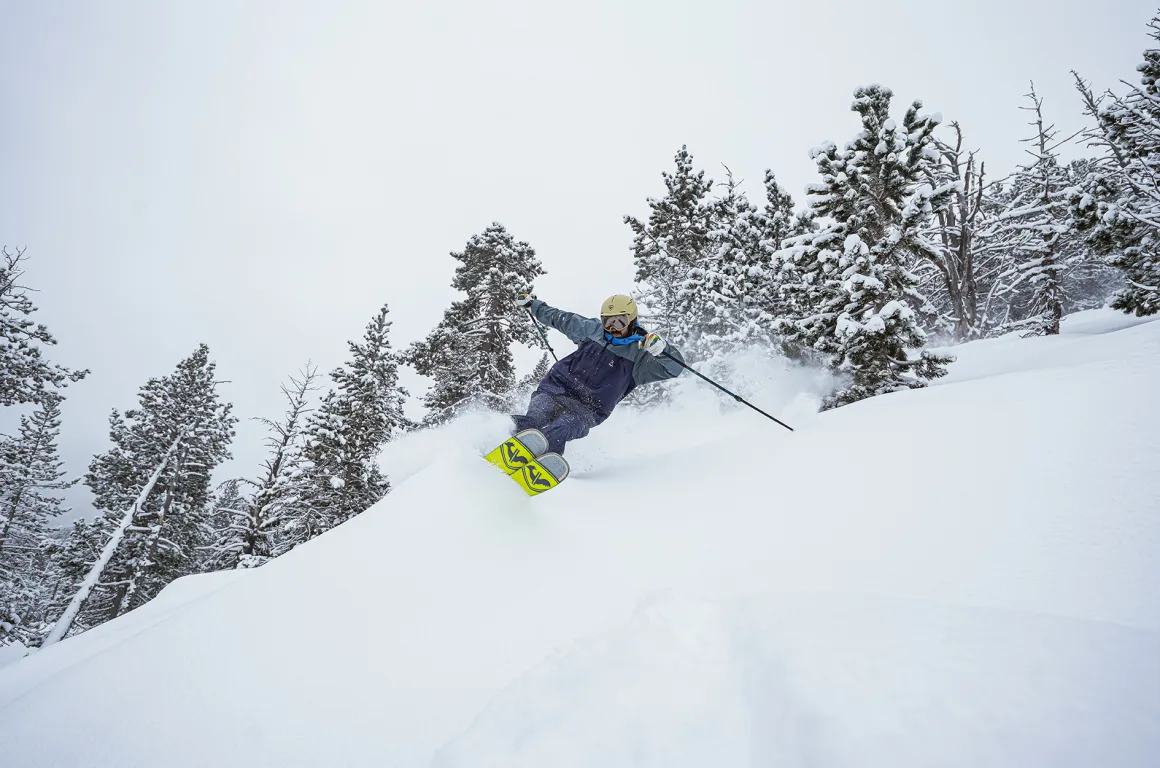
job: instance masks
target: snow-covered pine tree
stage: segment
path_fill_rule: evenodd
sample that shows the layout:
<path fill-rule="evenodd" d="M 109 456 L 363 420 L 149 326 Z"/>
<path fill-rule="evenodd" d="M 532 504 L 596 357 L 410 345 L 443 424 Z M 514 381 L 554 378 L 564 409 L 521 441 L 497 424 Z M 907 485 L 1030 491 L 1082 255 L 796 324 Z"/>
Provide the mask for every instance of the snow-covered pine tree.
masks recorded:
<path fill-rule="evenodd" d="M 741 284 L 750 264 L 759 264 L 762 258 L 761 233 L 755 222 L 757 211 L 740 189 L 726 166 L 725 194 L 715 201 L 705 248 L 684 269 L 683 278 L 678 285 L 667 332 L 678 342 L 689 359 L 703 361 L 726 353 L 747 336 L 757 336 L 756 329 L 748 323 L 744 311 L 744 292 L 747 286 Z"/>
<path fill-rule="evenodd" d="M 88 522 L 82 519 L 74 521 L 70 527 L 56 529 L 52 532 L 53 544 L 47 551 L 50 561 L 46 571 L 49 575 L 46 581 L 50 586 L 43 624 L 36 638 L 37 644 L 48 642 L 45 636 L 51 630 L 59 629 L 62 637 L 69 627 L 59 624 L 63 614 L 72 602 L 77 602 L 77 610 L 81 601 L 77 601 L 86 577 L 91 575 L 100 560 L 102 549 L 108 542 L 108 537 L 99 521 Z M 69 622 L 75 619 L 75 612 Z"/>
<path fill-rule="evenodd" d="M 530 373 L 521 380 L 521 385 L 535 387 L 547 374 L 556 361 L 551 356 L 548 352 L 545 352 Z"/>
<path fill-rule="evenodd" d="M 766 169 L 764 181 L 766 200 L 764 208 L 760 209 L 750 202 L 726 166 L 725 194 L 713 204 L 712 228 L 708 235 L 708 244 L 696 264 L 686 270 L 685 278 L 678 291 L 674 332 L 693 359 L 704 360 L 725 355 L 741 346 L 752 344 L 770 344 L 773 340 L 772 329 L 780 308 L 779 273 L 773 266 L 775 254 L 787 238 L 811 232 L 809 220 L 794 214 L 792 198 L 778 184 L 772 171 Z"/>
<path fill-rule="evenodd" d="M 207 570 L 259 567 L 273 557 L 277 547 L 276 538 L 282 523 L 282 513 L 294 505 L 294 483 L 302 469 L 305 430 L 310 393 L 316 389 L 314 385 L 318 370 L 308 362 L 298 376 L 289 376 L 289 383 L 280 387 L 286 402 L 286 410 L 281 420 L 259 419 L 270 431 L 265 443 L 270 452 L 262 464 L 263 475 L 257 481 L 238 479 L 228 481 L 220 486 L 213 516 L 213 543 L 208 549 Z"/>
<path fill-rule="evenodd" d="M 0 441 L 0 644 L 14 637 L 27 646 L 37 645 L 46 620 L 55 585 L 49 553 L 57 545 L 52 537 L 51 520 L 68 510 L 62 507 L 63 497 L 56 494 L 75 484 L 78 480 L 65 480 L 65 472 L 57 448 L 60 425 L 60 396 L 48 392 L 31 416 L 22 416 L 18 434 Z"/>
<path fill-rule="evenodd" d="M 48 529 L 35 547 L 23 552 L 18 565 L 19 569 L 11 574 L 0 574 L 0 647 L 18 642 L 28 648 L 37 647 L 60 610 L 55 596 L 60 580 L 55 556 L 60 547 L 59 529 Z"/>
<path fill-rule="evenodd" d="M 1027 96 L 1032 105 L 1021 108 L 1033 113 L 1032 126 L 1036 132 L 1026 141 L 1032 161 L 1017 168 L 1003 191 L 997 196 L 1003 205 L 982 237 L 986 240 L 998 243 L 998 248 L 1009 253 L 1013 260 L 997 279 L 997 287 L 990 292 L 989 315 L 996 317 L 1000 308 L 1004 321 L 995 325 L 999 331 L 1021 330 L 1030 335 L 1058 334 L 1065 298 L 1065 270 L 1063 242 L 1074 227 L 1068 207 L 1070 180 L 1067 168 L 1058 162 L 1057 130 L 1043 121 L 1042 103 L 1033 86 Z"/>
<path fill-rule="evenodd" d="M 298 377 L 290 377 L 289 386 L 283 385 L 282 389 L 287 405 L 282 421 L 263 420 L 271 431 L 266 444 L 270 452 L 263 464 L 264 474 L 251 498 L 250 515 L 246 521 L 238 567 L 257 567 L 273 556 L 276 550 L 275 538 L 280 527 L 282 513 L 292 502 L 292 484 L 302 468 L 306 419 L 310 411 L 308 404 L 310 394 L 315 388 L 316 369 L 308 362 Z M 396 387 L 396 400 L 399 417 L 406 392 Z"/>
<path fill-rule="evenodd" d="M 66 482 L 63 463 L 58 454 L 57 441 L 59 436 L 61 411 L 59 395 L 46 396 L 30 416 L 21 416 L 18 436 L 6 438 L 0 444 L 0 563 L 12 549 L 36 544 L 47 528 L 51 519 L 66 511 L 61 505 L 63 498 L 53 494 L 75 485 L 80 478 Z"/>
<path fill-rule="evenodd" d="M 62 581 L 58 596 L 63 594 L 63 600 L 67 601 L 75 591 L 75 587 L 82 581 L 95 563 L 105 542 L 105 538 L 99 524 L 81 519 L 73 521 L 72 525 L 65 530 L 61 546 L 54 555 Z"/>
<path fill-rule="evenodd" d="M 762 210 L 760 219 L 763 237 L 763 243 L 771 255 L 780 249 L 781 245 L 786 239 L 810 233 L 816 229 L 809 211 L 800 213 L 795 212 L 793 198 L 778 182 L 772 170 L 766 169 L 764 173 L 765 204 Z"/>
<path fill-rule="evenodd" d="M 247 533 L 247 523 L 252 519 L 251 500 L 242 493 L 242 479 L 232 478 L 220 484 L 215 494 L 206 524 L 207 529 L 206 538 L 211 542 L 203 548 L 199 570 L 205 572 L 234 569 L 240 567 L 242 543 Z"/>
<path fill-rule="evenodd" d="M 1076 216 L 1077 210 L 1072 203 L 1078 190 L 1082 190 L 1093 173 L 1098 173 L 1099 159 L 1086 157 L 1072 160 L 1065 168 L 1069 182 L 1068 197 L 1072 228 L 1061 242 L 1062 261 L 1065 266 L 1065 293 L 1064 314 L 1102 307 L 1128 285 L 1122 270 L 1108 263 L 1106 256 L 1081 229 Z"/>
<path fill-rule="evenodd" d="M 442 320 L 425 340 L 411 345 L 402 359 L 420 373 L 433 379 L 432 386 L 422 399 L 428 413 L 424 423 L 440 423 L 473 406 L 501 410 L 507 407 L 507 398 L 516 383 L 511 345 L 515 343 L 533 346 L 539 342 L 527 313 L 515 307 L 513 300 L 517 293 L 531 288 L 536 278 L 545 274 L 533 248 L 526 242 L 515 240 L 502 224 L 493 223 L 485 231 L 470 238 L 463 251 L 451 254 L 459 263 L 451 286 L 466 295 L 447 309 Z"/>
<path fill-rule="evenodd" d="M 23 274 L 21 265 L 26 259 L 24 248 L 11 252 L 5 247 L 0 252 L 0 361 L 0 405 L 12 405 L 18 403 L 42 403 L 46 398 L 58 396 L 58 390 L 85 377 L 89 371 L 73 371 L 43 360 L 41 345 L 55 345 L 56 341 L 45 326 L 27 319 L 37 310 L 26 293 L 28 289 L 17 283 Z"/>
<path fill-rule="evenodd" d="M 98 552 L 93 560 L 87 564 L 87 570 L 75 580 L 75 590 L 44 638 L 42 646 L 57 643 L 73 630 L 80 611 L 84 608 L 93 590 L 101 586 L 107 587 L 113 585 L 100 583 L 101 578 L 116 554 L 127 532 L 137 517 L 145 508 L 162 474 L 168 467 L 185 434 L 174 441 L 145 483 L 137 497 L 114 527 L 106 518 L 99 519 L 92 525 L 77 525 L 73 532 L 84 535 Z M 66 572 L 73 570 L 74 563 L 64 563 Z M 69 538 L 69 547 L 75 543 L 76 535 Z"/>
<path fill-rule="evenodd" d="M 746 322 L 753 331 L 757 341 L 763 342 L 769 340 L 779 318 L 783 316 L 781 284 L 782 276 L 776 255 L 790 239 L 805 235 L 816 230 L 810 213 L 795 213 L 792 196 L 779 185 L 772 170 L 766 169 L 764 173 L 765 204 L 760 211 L 753 210 L 739 219 L 738 225 L 743 234 L 739 238 L 748 245 L 737 252 L 746 254 L 739 269 L 738 288 Z M 753 237 L 758 240 L 756 249 L 752 244 Z"/>
<path fill-rule="evenodd" d="M 532 371 L 521 379 L 514 388 L 509 399 L 511 409 L 513 413 L 524 411 L 532 394 L 555 362 L 548 352 L 544 352 Z"/>
<path fill-rule="evenodd" d="M 1104 150 L 1070 200 L 1078 228 L 1085 233 L 1090 244 L 1108 257 L 1108 263 L 1124 272 L 1126 284 L 1116 295 L 1110 306 L 1142 317 L 1160 312 L 1160 127 L 1160 48 L 1150 48 L 1144 51 L 1144 61 L 1136 67 L 1140 74 L 1140 83 L 1121 96 L 1108 91 L 1098 98 L 1086 82 L 1076 75 L 1077 84 L 1087 112 L 1094 119 L 1095 127 L 1087 133 L 1089 143 Z M 1149 22 L 1150 36 L 1160 43 L 1160 16 Z"/>
<path fill-rule="evenodd" d="M 215 364 L 210 360 L 208 347 L 202 344 L 168 376 L 152 379 L 140 389 L 137 408 L 110 417 L 113 449 L 94 458 L 85 480 L 96 497 L 96 508 L 109 510 L 97 523 L 114 547 L 107 561 L 94 566 L 100 570 L 75 621 L 68 619 L 73 629 L 89 628 L 147 602 L 172 580 L 198 571 L 198 549 L 206 543 L 205 526 L 211 494 L 210 473 L 228 455 L 235 422 L 230 404 L 220 402 L 216 391 Z"/>
<path fill-rule="evenodd" d="M 642 303 L 648 308 L 650 328 L 680 341 L 680 292 L 690 270 L 696 269 L 713 249 L 709 234 L 714 228 L 714 216 L 718 209 L 709 196 L 713 186 L 712 179 L 706 179 L 704 171 L 693 171 L 693 160 L 685 145 L 675 155 L 676 172 L 662 172 L 667 192 L 663 198 L 646 200 L 650 210 L 647 224 L 632 216 L 623 217 L 634 233 L 632 250 L 636 268 L 637 293 Z"/>
<path fill-rule="evenodd" d="M 926 386 L 927 380 L 944 374 L 948 359 L 922 350 L 927 340 L 912 306 L 926 303 L 916 289 L 917 279 L 907 268 L 919 253 L 931 253 L 934 247 L 923 234 L 930 217 L 949 202 L 954 186 L 933 187 L 924 181 L 925 165 L 938 159 L 931 134 L 941 119 L 936 115 L 921 115 L 922 102 L 913 102 L 900 125 L 888 115 L 892 92 L 879 85 L 856 89 L 853 109 L 861 116 L 863 131 L 841 151 L 831 143 L 812 152 L 823 181 L 810 187 L 812 213 L 829 221 L 820 231 L 792 239 L 780 253 L 786 316 L 777 325 L 789 346 L 821 357 L 834 370 L 849 377 L 849 385 L 826 399 L 827 408 L 902 389 Z"/>
<path fill-rule="evenodd" d="M 408 392 L 398 384 L 398 358 L 389 341 L 389 309 L 385 304 L 367 326 L 362 342 L 349 342 L 350 360 L 330 374 L 334 386 L 307 420 L 300 460 L 296 457 L 284 491 L 274 499 L 279 528 L 270 554 L 277 556 L 364 511 L 389 492 L 389 484 L 375 460 L 384 445 L 411 426 L 402 411 Z M 288 424 L 296 401 L 293 397 L 287 419 Z"/>

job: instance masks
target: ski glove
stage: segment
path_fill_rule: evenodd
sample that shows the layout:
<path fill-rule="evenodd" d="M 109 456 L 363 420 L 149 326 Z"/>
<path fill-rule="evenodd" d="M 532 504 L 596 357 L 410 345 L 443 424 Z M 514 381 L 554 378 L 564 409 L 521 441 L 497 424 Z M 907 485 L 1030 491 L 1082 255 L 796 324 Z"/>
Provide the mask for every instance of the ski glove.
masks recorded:
<path fill-rule="evenodd" d="M 532 303 L 536 298 L 534 294 L 528 293 L 521 293 L 516 296 L 515 302 L 518 307 L 526 309 L 530 307 Z"/>
<path fill-rule="evenodd" d="M 651 355 L 658 356 L 664 351 L 666 344 L 664 340 L 656 333 L 648 333 L 644 339 L 640 343 L 641 348 Z"/>

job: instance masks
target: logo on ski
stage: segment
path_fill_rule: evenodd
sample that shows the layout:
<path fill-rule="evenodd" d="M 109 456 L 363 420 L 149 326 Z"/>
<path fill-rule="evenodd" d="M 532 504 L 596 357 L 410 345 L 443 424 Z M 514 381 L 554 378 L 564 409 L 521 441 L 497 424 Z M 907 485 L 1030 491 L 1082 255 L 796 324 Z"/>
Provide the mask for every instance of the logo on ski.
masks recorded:
<path fill-rule="evenodd" d="M 543 473 L 538 472 L 534 467 L 528 466 L 522 470 L 526 485 L 530 488 L 535 487 L 543 488 L 545 490 L 552 488 L 553 484 L 550 480 L 546 479 Z"/>
<path fill-rule="evenodd" d="M 509 472 L 513 472 L 524 467 L 528 462 L 528 458 L 523 452 L 523 445 L 513 441 L 504 442 L 502 453 L 502 459 L 506 468 Z"/>
<path fill-rule="evenodd" d="M 553 488 L 569 475 L 569 467 L 563 457 L 558 454 L 548 451 L 549 445 L 544 435 L 536 429 L 528 429 L 520 432 L 498 445 L 483 458 L 504 472 L 531 496 L 537 495 Z"/>

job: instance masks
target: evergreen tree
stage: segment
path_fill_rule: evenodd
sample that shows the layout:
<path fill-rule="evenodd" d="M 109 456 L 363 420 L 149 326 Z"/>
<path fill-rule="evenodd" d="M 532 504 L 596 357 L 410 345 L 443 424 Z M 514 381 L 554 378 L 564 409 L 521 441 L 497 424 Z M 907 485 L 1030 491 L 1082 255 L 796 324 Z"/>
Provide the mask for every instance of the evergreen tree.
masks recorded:
<path fill-rule="evenodd" d="M 693 171 L 693 160 L 685 145 L 675 156 L 676 172 L 662 174 L 667 191 L 664 198 L 647 200 L 650 212 L 647 224 L 632 216 L 623 217 L 634 233 L 632 250 L 637 269 L 636 278 L 640 300 L 649 310 L 650 329 L 659 331 L 681 342 L 681 292 L 690 271 L 703 268 L 706 257 L 714 249 L 709 233 L 715 229 L 714 216 L 721 210 L 709 197 L 713 184 L 712 179 L 706 179 L 704 171 Z"/>
<path fill-rule="evenodd" d="M 815 230 L 810 212 L 800 214 L 795 212 L 792 196 L 778 183 L 772 170 L 766 169 L 764 173 L 765 205 L 761 213 L 763 243 L 771 254 L 779 250 L 783 242 L 790 238 L 807 234 Z"/>
<path fill-rule="evenodd" d="M 1035 134 L 1026 140 L 1033 162 L 1019 167 L 1000 197 L 1002 205 L 986 238 L 997 240 L 1012 259 L 992 294 L 992 302 L 999 301 L 1004 308 L 1004 323 L 998 324 L 1001 330 L 1024 330 L 1031 334 L 1058 334 L 1065 298 L 1065 269 L 1063 243 L 1073 227 L 1067 203 L 1070 181 L 1067 169 L 1058 162 L 1055 126 L 1045 125 L 1042 114 L 1042 100 L 1036 95 L 1033 86 L 1028 96 L 1032 106 L 1022 108 L 1034 113 Z"/>
<path fill-rule="evenodd" d="M 513 390 L 510 400 L 512 412 L 522 412 L 526 407 L 532 394 L 546 375 L 555 362 L 548 352 L 545 352 L 531 372 L 520 380 Z"/>
<path fill-rule="evenodd" d="M 207 523 L 208 529 L 207 538 L 212 542 L 204 548 L 200 570 L 207 572 L 239 568 L 243 557 L 241 551 L 249 529 L 248 523 L 253 517 L 252 500 L 244 495 L 241 488 L 243 481 L 236 477 L 221 483 L 214 498 Z"/>
<path fill-rule="evenodd" d="M 293 504 L 293 482 L 302 470 L 306 421 L 309 414 L 308 402 L 318 370 L 308 363 L 297 378 L 290 377 L 290 386 L 283 385 L 282 389 L 287 405 L 282 421 L 263 420 L 271 431 L 266 444 L 270 452 L 263 464 L 264 474 L 256 488 L 249 505 L 250 514 L 245 522 L 238 567 L 256 567 L 272 557 L 276 550 L 276 536 L 281 524 L 281 515 Z M 402 405 L 407 393 L 396 385 L 396 391 L 392 403 L 402 429 Z"/>
<path fill-rule="evenodd" d="M 1152 47 L 1144 52 L 1144 60 L 1137 68 L 1141 77 L 1140 82 L 1121 97 L 1109 91 L 1099 98 L 1077 74 L 1076 81 L 1087 112 L 1096 124 L 1087 134 L 1091 144 L 1104 150 L 1106 154 L 1093 164 L 1081 185 L 1071 195 L 1070 202 L 1080 230 L 1086 233 L 1089 243 L 1108 258 L 1108 263 L 1123 272 L 1126 284 L 1110 304 L 1114 308 L 1144 317 L 1160 311 L 1160 140 L 1160 50 Z M 1160 42 L 1160 16 L 1149 23 L 1151 37 Z"/>
<path fill-rule="evenodd" d="M 808 222 L 794 214 L 792 198 L 780 188 L 772 171 L 765 171 L 766 205 L 760 211 L 747 197 L 727 167 L 723 196 L 708 203 L 699 196 L 703 173 L 692 174 L 691 160 L 686 153 L 677 155 L 678 174 L 665 178 L 672 194 L 663 201 L 649 201 L 655 210 L 648 226 L 629 220 L 637 232 L 638 279 L 644 280 L 642 294 L 651 298 L 648 322 L 663 328 L 694 359 L 705 361 L 722 358 L 742 345 L 772 343 L 771 329 L 779 307 L 778 274 L 771 257 L 788 237 L 810 231 Z M 708 228 L 703 237 L 689 238 L 682 216 Z M 684 258 L 656 258 L 670 252 L 664 237 Z M 671 279 L 674 293 L 650 288 L 651 284 L 665 285 Z"/>
<path fill-rule="evenodd" d="M 126 509 L 136 498 L 139 491 L 168 448 L 158 449 L 155 438 L 143 424 L 135 429 L 129 419 L 130 414 L 138 415 L 140 411 L 130 411 L 123 415 L 115 408 L 108 418 L 110 439 L 112 446 L 106 453 L 96 455 L 91 463 L 86 480 L 86 484 L 95 497 L 94 504 L 95 508 L 112 511 Z M 154 379 L 146 386 L 157 386 L 161 381 Z"/>
<path fill-rule="evenodd" d="M 115 547 L 89 592 L 73 628 L 87 628 L 122 614 L 148 601 L 173 579 L 198 571 L 198 551 L 205 543 L 211 470 L 226 458 L 236 419 L 231 415 L 232 405 L 218 401 L 215 385 L 215 366 L 204 343 L 169 376 L 152 379 L 139 392 L 138 408 L 112 415 L 110 436 L 114 445 L 110 451 L 94 458 L 85 481 L 97 498 L 96 507 L 109 511 L 97 523 L 106 539 L 116 540 Z M 131 512 L 126 525 L 126 509 Z"/>
<path fill-rule="evenodd" d="M 777 319 L 785 315 L 781 287 L 782 275 L 776 255 L 790 240 L 815 231 L 809 214 L 795 214 L 792 197 L 778 184 L 772 171 L 767 169 L 764 174 L 765 204 L 761 211 L 747 202 L 740 206 L 729 230 L 730 249 L 735 258 L 735 287 L 740 306 L 740 318 L 737 322 L 737 342 L 767 344 L 776 340 L 774 329 Z"/>
<path fill-rule="evenodd" d="M 389 492 L 389 484 L 375 460 L 383 445 L 411 426 L 402 411 L 407 391 L 398 385 L 398 359 L 389 342 L 388 309 L 385 305 L 367 326 L 362 343 L 349 342 L 351 360 L 330 374 L 334 387 L 323 399 L 319 407 L 306 422 L 300 469 L 288 474 L 285 489 L 266 501 L 275 504 L 280 527 L 272 554 L 279 555 L 366 510 Z"/>
<path fill-rule="evenodd" d="M 50 529 L 38 557 L 43 554 L 45 562 L 37 565 L 29 572 L 36 572 L 39 586 L 35 598 L 36 602 L 30 605 L 22 627 L 16 628 L 14 634 L 28 647 L 41 645 L 47 633 L 52 629 L 85 577 L 98 561 L 105 538 L 99 525 L 77 519 L 71 526 Z"/>
<path fill-rule="evenodd" d="M 725 353 L 741 340 L 756 335 L 744 312 L 745 275 L 750 264 L 761 264 L 761 231 L 755 224 L 757 211 L 738 187 L 728 168 L 725 195 L 713 204 L 712 229 L 708 232 L 706 246 L 684 269 L 683 279 L 678 286 L 668 331 L 691 358 L 702 360 Z"/>
<path fill-rule="evenodd" d="M 1093 158 L 1081 158 L 1069 162 L 1065 169 L 1068 181 L 1067 195 L 1071 228 L 1060 244 L 1061 260 L 1065 268 L 1065 290 L 1064 314 L 1103 307 L 1128 285 L 1124 271 L 1109 263 L 1105 255 L 1090 239 L 1079 223 L 1073 201 L 1077 192 L 1097 170 L 1100 160 Z"/>
<path fill-rule="evenodd" d="M 64 535 L 60 548 L 55 551 L 54 556 L 62 585 L 58 592 L 58 596 L 65 600 L 69 598 L 96 562 L 105 541 L 100 524 L 95 522 L 90 523 L 82 519 L 74 521 L 71 527 L 63 529 Z"/>
<path fill-rule="evenodd" d="M 31 416 L 21 416 L 19 434 L 14 438 L 5 438 L 0 447 L 0 563 L 11 548 L 35 545 L 48 528 L 50 519 L 65 511 L 61 506 L 63 498 L 52 494 L 73 486 L 78 480 L 66 481 L 62 462 L 58 455 L 57 443 L 60 427 L 60 397 L 47 395 Z"/>
<path fill-rule="evenodd" d="M 37 310 L 27 295 L 27 289 L 17 284 L 23 272 L 19 265 L 26 260 L 23 249 L 12 252 L 5 248 L 0 251 L 3 258 L 0 264 L 0 405 L 12 405 L 18 403 L 43 403 L 48 399 L 59 396 L 57 390 L 83 378 L 89 371 L 71 371 L 66 368 L 49 363 L 43 359 L 41 345 L 55 345 L 56 341 L 44 325 L 34 323 L 28 318 Z"/>
<path fill-rule="evenodd" d="M 183 433 L 175 440 L 147 480 L 138 496 L 122 516 L 120 522 L 109 531 L 108 520 L 99 520 L 92 526 L 78 527 L 76 531 L 90 538 L 97 553 L 94 559 L 76 583 L 75 590 L 44 638 L 42 645 L 48 645 L 58 642 L 77 626 L 76 621 L 80 612 L 95 588 L 116 586 L 99 581 L 120 547 L 130 526 L 145 508 L 162 474 L 167 468 L 185 436 Z M 69 546 L 73 544 L 75 537 L 70 537 Z M 76 567 L 70 563 L 67 572 Z"/>
<path fill-rule="evenodd" d="M 422 400 L 428 410 L 427 423 L 442 423 L 468 407 L 481 406 L 498 410 L 506 409 L 508 396 L 516 383 L 511 344 L 516 343 L 532 346 L 539 342 L 527 313 L 513 305 L 517 292 L 530 289 L 535 279 L 544 273 L 532 247 L 526 242 L 516 241 L 500 223 L 494 223 L 482 233 L 472 236 L 463 251 L 451 254 L 459 263 L 451 286 L 466 295 L 447 309 L 441 322 L 424 341 L 412 344 L 403 359 L 420 373 L 433 379 L 432 386 Z"/>
<path fill-rule="evenodd" d="M 923 183 L 925 165 L 937 158 L 931 136 L 940 119 L 937 115 L 920 115 L 921 102 L 913 102 L 900 126 L 888 115 L 892 91 L 877 85 L 857 89 L 852 109 L 860 115 L 864 130 L 841 151 L 831 143 L 812 152 L 823 182 L 810 187 L 812 213 L 830 222 L 817 232 L 792 239 L 780 254 L 785 315 L 777 324 L 786 341 L 800 352 L 820 356 L 834 370 L 850 377 L 850 385 L 826 399 L 826 408 L 905 388 L 925 387 L 927 379 L 943 375 L 946 359 L 921 350 L 927 341 L 912 305 L 922 307 L 926 302 L 916 289 L 917 279 L 907 268 L 920 255 L 934 251 L 923 230 L 933 213 L 948 204 L 954 185 L 935 187 Z"/>
<path fill-rule="evenodd" d="M 258 567 L 273 557 L 278 548 L 276 540 L 284 512 L 294 506 L 294 483 L 302 471 L 304 460 L 303 451 L 309 396 L 318 370 L 308 363 L 299 377 L 292 377 L 280 388 L 288 406 L 281 420 L 260 419 L 270 429 L 266 442 L 269 453 L 262 465 L 263 475 L 258 481 L 231 480 L 221 486 L 213 515 L 214 544 L 210 547 L 209 570 Z"/>
<path fill-rule="evenodd" d="M 0 446 L 0 644 L 9 633 L 26 645 L 36 645 L 48 612 L 54 584 L 51 554 L 56 545 L 51 527 L 51 520 L 66 511 L 62 506 L 63 498 L 55 493 L 71 487 L 78 480 L 66 481 L 57 450 L 60 422 L 60 397 L 48 394 L 31 416 L 22 416 L 18 436 L 4 438 Z"/>
<path fill-rule="evenodd" d="M 419 373 L 432 379 L 431 384 L 422 401 L 427 411 L 422 426 L 445 423 L 463 411 L 477 405 L 498 409 L 503 398 L 497 393 L 484 389 L 480 380 L 470 365 L 474 345 L 472 339 L 457 326 L 469 324 L 469 313 L 462 310 L 461 303 L 457 302 L 445 312 L 442 322 L 433 329 L 423 341 L 412 343 L 404 354 L 403 361 L 411 366 Z"/>
<path fill-rule="evenodd" d="M 19 553 L 16 559 L 9 553 L 9 564 L 0 567 L 0 646 L 19 642 L 29 648 L 38 646 L 59 611 L 59 605 L 55 598 L 61 584 L 56 556 L 61 544 L 57 540 L 59 533 L 50 528 L 30 547 Z"/>
<path fill-rule="evenodd" d="M 776 254 L 784 248 L 790 239 L 800 237 L 816 231 L 811 212 L 795 213 L 792 196 L 779 185 L 773 172 L 767 168 L 764 177 L 765 205 L 759 213 L 753 216 L 753 226 L 757 228 L 760 238 L 760 252 L 746 264 L 742 282 L 743 299 L 747 314 L 763 327 L 772 327 L 775 320 L 783 315 L 781 284 L 782 276 Z"/>

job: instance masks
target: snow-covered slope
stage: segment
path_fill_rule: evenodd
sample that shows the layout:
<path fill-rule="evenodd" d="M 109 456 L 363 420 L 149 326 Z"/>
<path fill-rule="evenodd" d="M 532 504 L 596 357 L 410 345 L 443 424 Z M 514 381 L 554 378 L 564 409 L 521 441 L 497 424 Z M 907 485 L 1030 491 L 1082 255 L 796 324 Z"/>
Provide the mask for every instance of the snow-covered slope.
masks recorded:
<path fill-rule="evenodd" d="M 928 390 L 886 396 L 820 415 L 809 413 L 817 382 L 786 375 L 761 387 L 756 374 L 745 391 L 799 428 L 792 435 L 746 411 L 726 411 L 693 380 L 674 409 L 642 416 L 620 413 L 568 452 L 577 474 L 557 490 L 531 501 L 472 452 L 498 437 L 503 423 L 483 416 L 397 442 L 383 459 L 397 489 L 371 511 L 254 573 L 183 580 L 139 611 L 0 670 L 0 741 L 6 766 L 520 766 L 623 765 L 1143 766 L 1160 764 L 1160 442 L 1160 325 L 1101 312 L 1069 318 L 1060 339 L 999 339 L 958 348 L 951 376 Z"/>

